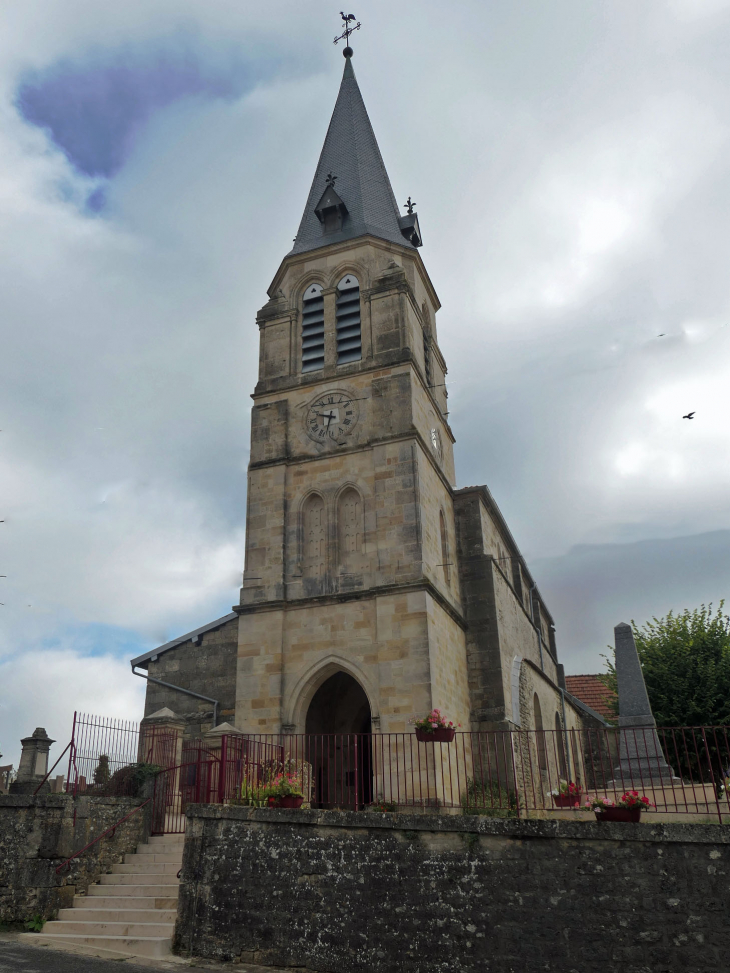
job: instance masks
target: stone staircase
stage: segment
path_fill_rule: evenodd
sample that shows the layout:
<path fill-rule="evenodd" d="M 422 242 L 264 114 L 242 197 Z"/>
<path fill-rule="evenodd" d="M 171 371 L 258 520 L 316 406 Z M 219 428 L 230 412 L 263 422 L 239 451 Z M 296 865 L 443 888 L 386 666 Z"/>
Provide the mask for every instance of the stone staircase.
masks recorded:
<path fill-rule="evenodd" d="M 112 959 L 127 959 L 132 956 L 161 958 L 169 955 L 176 914 L 179 885 L 177 874 L 181 867 L 184 835 L 153 836 L 133 854 L 124 855 L 124 863 L 113 866 L 111 874 L 103 874 L 99 884 L 90 886 L 86 895 L 76 895 L 72 908 L 59 910 L 58 920 L 46 922 L 41 933 L 21 936 L 35 944 L 68 948 L 76 952 Z"/>

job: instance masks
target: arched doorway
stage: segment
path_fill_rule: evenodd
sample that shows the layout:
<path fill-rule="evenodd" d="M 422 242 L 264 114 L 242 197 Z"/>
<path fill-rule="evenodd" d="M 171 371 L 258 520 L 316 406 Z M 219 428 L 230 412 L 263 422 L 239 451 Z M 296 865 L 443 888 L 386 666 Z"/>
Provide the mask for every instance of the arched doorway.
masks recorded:
<path fill-rule="evenodd" d="M 306 728 L 308 747 L 308 758 L 312 768 L 315 785 L 315 807 L 358 808 L 372 801 L 371 713 L 368 698 L 359 683 L 347 673 L 340 671 L 329 677 L 314 694 L 307 711 Z"/>

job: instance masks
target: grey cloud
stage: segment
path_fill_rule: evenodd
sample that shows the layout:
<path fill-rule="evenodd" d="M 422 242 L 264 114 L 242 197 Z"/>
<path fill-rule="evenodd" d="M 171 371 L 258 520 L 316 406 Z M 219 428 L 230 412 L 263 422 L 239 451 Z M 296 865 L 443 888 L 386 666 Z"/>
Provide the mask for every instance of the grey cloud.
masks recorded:
<path fill-rule="evenodd" d="M 533 565 L 540 589 L 558 620 L 557 637 L 559 655 L 569 672 L 603 671 L 604 663 L 600 656 L 612 642 L 613 627 L 620 622 L 635 620 L 639 625 L 655 617 L 663 617 L 670 611 L 678 612 L 712 602 L 717 607 L 722 599 L 730 600 L 730 530 L 661 540 L 648 540 L 627 544 L 577 545 L 563 556 L 536 560 Z"/>
<path fill-rule="evenodd" d="M 449 366 L 451 419 L 456 436 L 459 485 L 488 482 L 534 569 L 555 616 L 564 656 L 602 647 L 616 615 L 654 613 L 718 597 L 718 548 L 698 546 L 692 574 L 662 575 L 663 543 L 730 527 L 727 492 L 730 313 L 727 46 L 730 16 L 721 8 L 684 20 L 686 7 L 657 2 L 592 5 L 570 0 L 549 7 L 535 0 L 496 5 L 394 7 L 375 0 L 355 44 L 356 71 L 396 194 L 416 198 L 425 241 L 422 255 L 443 303 L 437 329 Z M 337 19 L 326 5 L 283 3 L 284 35 L 264 8 L 150 0 L 100 7 L 91 24 L 83 3 L 49 3 L 43 30 L 16 4 L 3 33 L 2 228 L 0 232 L 1 428 L 0 470 L 6 485 L 3 573 L 10 575 L 2 650 L 27 675 L 24 659 L 67 626 L 102 623 L 170 637 L 222 613 L 235 596 L 234 573 L 242 567 L 249 404 L 257 367 L 256 311 L 297 227 L 340 80 L 342 57 L 331 43 Z M 286 67 L 236 99 L 178 99 L 154 110 L 110 184 L 103 218 L 88 216 L 84 204 L 97 183 L 76 172 L 49 137 L 14 113 L 12 101 L 26 73 L 123 44 L 154 45 L 177 30 L 182 19 L 199 31 L 210 62 L 227 57 L 232 43 L 266 44 L 284 66 L 298 49 L 297 70 Z M 634 583 L 646 587 L 646 600 L 632 610 L 610 558 L 635 541 L 657 544 Z M 28 708 L 23 732 L 43 721 Z M 586 543 L 594 555 L 563 553 Z M 692 424 L 680 418 L 690 407 L 698 410 Z"/>

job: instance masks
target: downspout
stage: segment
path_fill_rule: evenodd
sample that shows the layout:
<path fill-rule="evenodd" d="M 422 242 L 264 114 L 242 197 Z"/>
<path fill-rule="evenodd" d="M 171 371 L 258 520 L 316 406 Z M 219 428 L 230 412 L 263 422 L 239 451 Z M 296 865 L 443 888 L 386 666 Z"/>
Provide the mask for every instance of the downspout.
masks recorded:
<path fill-rule="evenodd" d="M 218 725 L 217 713 L 219 704 L 219 701 L 189 690 L 163 681 L 152 677 L 145 673 L 135 671 L 136 667 L 132 664 L 132 671 L 134 675 L 144 678 L 148 681 L 177 691 L 211 703 L 213 704 L 213 728 Z"/>

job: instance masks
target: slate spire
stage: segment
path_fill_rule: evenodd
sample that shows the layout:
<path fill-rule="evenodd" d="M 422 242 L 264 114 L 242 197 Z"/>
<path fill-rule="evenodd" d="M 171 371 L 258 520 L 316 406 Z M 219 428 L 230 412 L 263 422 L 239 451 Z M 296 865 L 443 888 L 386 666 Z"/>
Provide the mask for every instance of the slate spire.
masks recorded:
<path fill-rule="evenodd" d="M 351 62 L 352 52 L 349 47 L 345 49 L 346 62 L 339 92 L 303 215 L 291 254 L 297 254 L 368 234 L 409 247 L 421 246 L 416 215 L 401 216 L 360 91 Z"/>

